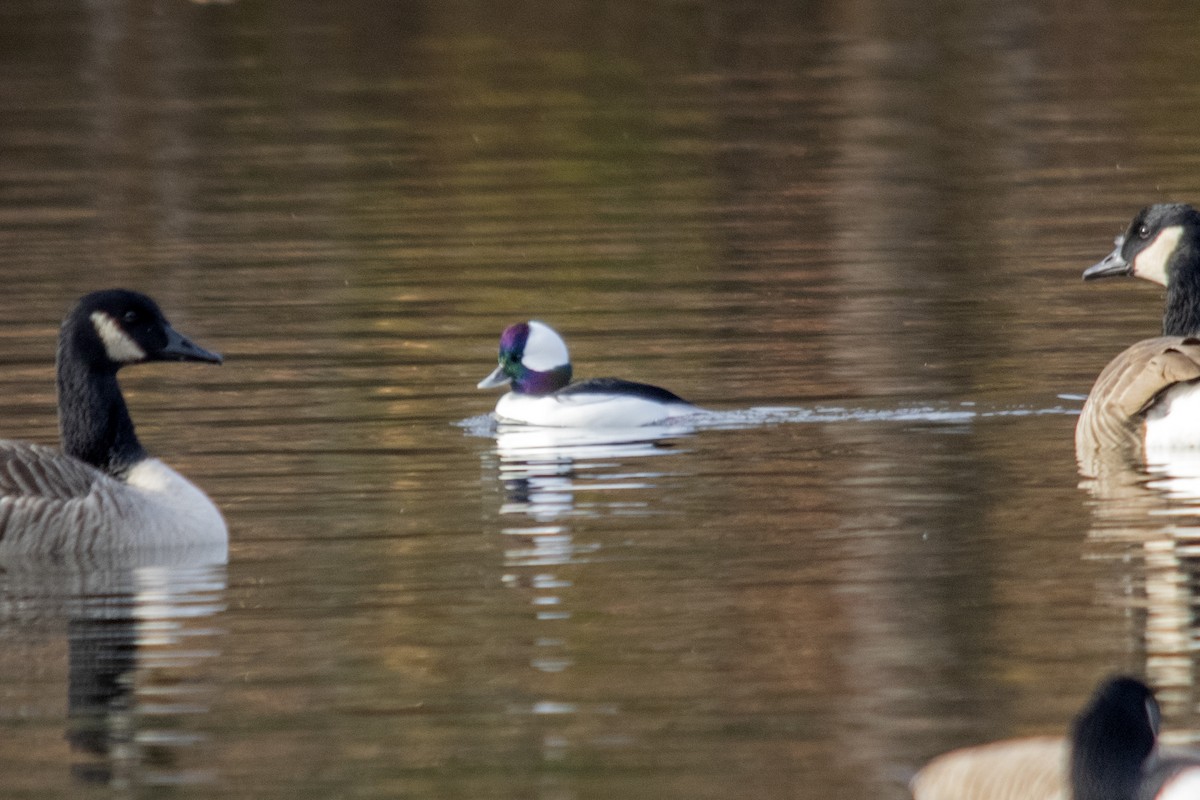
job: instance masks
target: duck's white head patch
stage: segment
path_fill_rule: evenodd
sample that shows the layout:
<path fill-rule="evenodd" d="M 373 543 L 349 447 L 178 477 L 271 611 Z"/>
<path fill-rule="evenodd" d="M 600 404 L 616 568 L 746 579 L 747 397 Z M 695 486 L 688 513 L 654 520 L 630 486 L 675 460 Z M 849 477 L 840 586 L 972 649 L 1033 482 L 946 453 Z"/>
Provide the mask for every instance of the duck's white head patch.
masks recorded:
<path fill-rule="evenodd" d="M 1168 282 L 1167 265 L 1183 234 L 1183 227 L 1175 224 L 1160 231 L 1151 244 L 1135 256 L 1132 271 L 1135 276 L 1166 286 Z"/>
<path fill-rule="evenodd" d="M 146 353 L 120 326 L 110 315 L 102 311 L 94 311 L 89 317 L 99 337 L 103 343 L 108 357 L 113 361 L 119 363 L 130 363 L 143 361 L 146 357 Z"/>
<path fill-rule="evenodd" d="M 530 320 L 528 324 L 529 328 L 529 335 L 525 344 L 522 362 L 528 368 L 539 371 L 546 371 L 570 364 L 568 351 L 564 341 L 552 328 L 542 322 Z"/>

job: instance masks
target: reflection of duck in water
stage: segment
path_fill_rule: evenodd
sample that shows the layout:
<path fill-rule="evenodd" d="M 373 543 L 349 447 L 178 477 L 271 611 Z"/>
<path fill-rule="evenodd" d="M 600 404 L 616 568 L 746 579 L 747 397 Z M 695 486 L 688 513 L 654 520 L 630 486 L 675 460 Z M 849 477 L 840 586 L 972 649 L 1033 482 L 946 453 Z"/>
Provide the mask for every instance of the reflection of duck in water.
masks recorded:
<path fill-rule="evenodd" d="M 200 489 L 159 460 L 149 457 L 138 440 L 117 380 L 117 371 L 126 365 L 154 361 L 194 361 L 221 363 L 221 356 L 196 346 L 171 327 L 156 304 L 144 295 L 122 289 L 87 294 L 70 312 L 61 326 L 57 360 L 59 419 L 63 451 L 15 441 L 0 441 L 0 554 L 101 552 L 149 546 L 202 546 L 221 551 L 216 557 L 223 562 L 228 533 L 220 512 Z"/>
<path fill-rule="evenodd" d="M 593 379 L 571 383 L 572 369 L 565 342 L 553 329 L 537 320 L 510 325 L 501 335 L 498 367 L 477 386 L 487 388 L 510 384 L 510 391 L 499 399 L 495 412 L 500 421 L 552 427 L 637 427 L 656 424 L 698 413 L 700 409 L 667 390 L 660 387 L 613 378 Z"/>
<path fill-rule="evenodd" d="M 1161 714 L 1152 692 L 1139 680 L 1118 676 L 1103 683 L 1074 722 L 1069 741 L 1059 737 L 1036 737 L 1005 741 L 953 751 L 935 759 L 918 773 L 911 784 L 915 800 L 999 800 L 1013 798 L 1032 800 L 1190 800 L 1200 797 L 1200 753 L 1155 749 Z"/>
<path fill-rule="evenodd" d="M 557 428 L 501 424 L 496 429 L 496 452 L 507 501 L 502 513 L 521 511 L 543 521 L 573 511 L 575 490 L 582 480 L 592 489 L 641 489 L 651 487 L 659 474 L 646 469 L 638 470 L 636 480 L 620 468 L 621 477 L 615 480 L 606 472 L 615 463 L 624 465 L 631 459 L 658 456 L 676 451 L 675 439 L 692 433 L 694 429 L 682 424 L 645 426 L 637 428 Z"/>
<path fill-rule="evenodd" d="M 1167 287 L 1162 337 L 1140 341 L 1115 357 L 1101 373 L 1087 398 L 1076 429 L 1076 453 L 1084 474 L 1096 475 L 1095 461 L 1107 450 L 1122 450 L 1138 460 L 1158 461 L 1175 449 L 1200 447 L 1200 246 L 1200 213 L 1184 204 L 1160 204 L 1141 210 L 1108 257 L 1084 272 L 1084 280 L 1130 274 Z"/>

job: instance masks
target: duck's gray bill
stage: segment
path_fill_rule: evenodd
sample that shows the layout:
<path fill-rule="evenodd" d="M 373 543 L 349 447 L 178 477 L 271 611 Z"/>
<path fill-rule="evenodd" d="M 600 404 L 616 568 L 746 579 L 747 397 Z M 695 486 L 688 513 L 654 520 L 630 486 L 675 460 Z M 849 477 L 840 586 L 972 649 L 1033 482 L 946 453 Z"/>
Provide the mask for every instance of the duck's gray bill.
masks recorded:
<path fill-rule="evenodd" d="M 492 388 L 506 384 L 510 381 L 509 377 L 504 371 L 503 365 L 498 365 L 494 371 L 484 379 L 477 384 L 477 388 L 482 389 Z"/>

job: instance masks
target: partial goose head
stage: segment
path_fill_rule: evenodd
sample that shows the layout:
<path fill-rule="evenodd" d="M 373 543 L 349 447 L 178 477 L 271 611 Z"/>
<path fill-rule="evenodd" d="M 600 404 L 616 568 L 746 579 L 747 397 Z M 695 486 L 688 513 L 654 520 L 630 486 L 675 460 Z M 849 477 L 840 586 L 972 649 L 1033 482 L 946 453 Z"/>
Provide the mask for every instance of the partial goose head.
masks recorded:
<path fill-rule="evenodd" d="M 1039 737 L 1006 741 L 953 751 L 935 759 L 918 773 L 910 786 L 915 800 L 994 800 L 1017 798 L 1028 800 L 1177 800 L 1200 798 L 1200 754 L 1187 751 L 1157 751 L 1156 744 L 1160 720 L 1160 710 L 1149 687 L 1137 679 L 1120 676 L 1103 682 L 1073 723 L 1069 738 Z"/>
<path fill-rule="evenodd" d="M 228 532 L 219 511 L 199 489 L 157 459 L 150 458 L 138 439 L 117 380 L 117 373 L 123 366 L 154 361 L 189 361 L 221 363 L 221 356 L 196 345 L 172 328 L 157 305 L 148 296 L 127 290 L 107 290 L 85 295 L 67 315 L 60 330 L 57 358 L 58 413 L 62 452 L 21 442 L 0 441 L 0 554 L 127 549 L 136 546 L 226 545 Z"/>
<path fill-rule="evenodd" d="M 1114 358 L 1099 376 L 1088 397 L 1076 428 L 1076 453 L 1084 473 L 1096 475 L 1098 465 L 1110 452 L 1125 451 L 1135 460 L 1163 461 L 1175 450 L 1200 447 L 1200 340 L 1200 313 L 1200 214 L 1186 204 L 1161 204 L 1145 208 L 1134 218 L 1125 234 L 1117 238 L 1115 249 L 1104 259 L 1084 272 L 1085 280 L 1118 275 L 1132 275 L 1164 285 L 1168 291 L 1163 323 L 1165 336 L 1138 342 Z"/>
<path fill-rule="evenodd" d="M 613 378 L 592 379 L 571 384 L 572 368 L 565 341 L 551 328 L 538 320 L 509 325 L 501 335 L 497 368 L 477 385 L 480 390 L 509 384 L 511 391 L 500 398 L 495 413 L 501 421 L 550 427 L 637 427 L 653 425 L 697 413 L 699 409 L 676 395 L 660 387 Z"/>
<path fill-rule="evenodd" d="M 1134 218 L 1125 233 L 1116 239 L 1113 251 L 1101 261 L 1083 272 L 1084 281 L 1107 277 L 1130 275 L 1162 285 L 1168 289 L 1162 332 L 1167 336 L 1200 336 L 1200 213 L 1188 204 L 1157 204 L 1142 209 Z"/>

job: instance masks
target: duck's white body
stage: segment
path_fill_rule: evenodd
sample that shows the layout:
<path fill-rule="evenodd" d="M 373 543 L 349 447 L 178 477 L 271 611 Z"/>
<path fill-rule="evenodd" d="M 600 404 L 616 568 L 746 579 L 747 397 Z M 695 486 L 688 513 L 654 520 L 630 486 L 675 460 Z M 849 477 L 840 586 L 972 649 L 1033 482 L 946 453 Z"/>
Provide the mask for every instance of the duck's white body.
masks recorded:
<path fill-rule="evenodd" d="M 496 405 L 495 414 L 499 421 L 551 427 L 579 427 L 586 428 L 639 427 L 659 424 L 697 413 L 697 407 L 684 402 L 662 402 L 637 396 L 573 391 L 536 396 L 510 392 L 502 396 Z"/>

